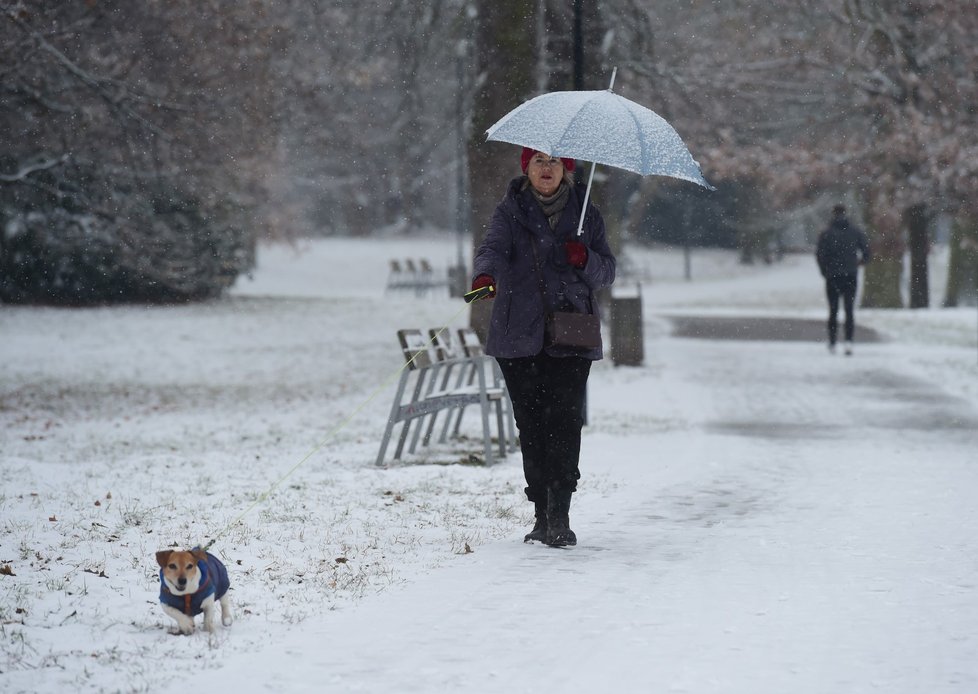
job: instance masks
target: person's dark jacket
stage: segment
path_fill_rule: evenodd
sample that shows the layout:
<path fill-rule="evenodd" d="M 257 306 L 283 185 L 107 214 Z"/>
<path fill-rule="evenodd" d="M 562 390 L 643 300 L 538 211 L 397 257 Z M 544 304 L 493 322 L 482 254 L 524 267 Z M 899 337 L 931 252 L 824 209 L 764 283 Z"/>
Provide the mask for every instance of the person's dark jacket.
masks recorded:
<path fill-rule="evenodd" d="M 871 257 L 866 235 L 862 230 L 850 224 L 846 218 L 836 218 L 819 236 L 816 249 L 816 258 L 822 276 L 826 278 L 857 274 L 859 265 L 868 263 Z"/>
<path fill-rule="evenodd" d="M 490 275 L 496 280 L 496 295 L 492 309 L 485 353 L 495 357 L 512 358 L 538 355 L 543 350 L 545 314 L 555 310 L 599 313 L 595 290 L 613 284 L 616 270 L 616 261 L 607 243 L 603 218 L 589 201 L 581 237 L 576 234 L 585 192 L 584 186 L 572 186 L 567 204 L 553 230 L 529 187 L 525 175 L 512 180 L 503 199 L 496 208 L 485 238 L 475 255 L 473 276 Z M 566 263 L 565 241 L 581 241 L 589 250 L 586 264 L 581 270 Z M 593 360 L 601 359 L 603 355 L 601 348 L 582 353 L 550 346 L 546 351 L 552 356 L 580 355 Z M 546 306 L 541 295 L 539 275 L 534 266 L 534 255 L 531 244 L 535 244 L 545 286 Z"/>

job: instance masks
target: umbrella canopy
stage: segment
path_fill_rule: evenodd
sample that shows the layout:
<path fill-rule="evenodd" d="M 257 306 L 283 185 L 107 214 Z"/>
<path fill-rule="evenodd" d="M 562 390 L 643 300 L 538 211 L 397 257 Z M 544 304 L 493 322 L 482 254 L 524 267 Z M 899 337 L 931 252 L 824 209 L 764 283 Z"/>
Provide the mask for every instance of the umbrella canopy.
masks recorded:
<path fill-rule="evenodd" d="M 661 175 L 689 181 L 710 189 L 714 189 L 702 176 L 699 166 L 674 128 L 665 119 L 648 109 L 609 90 L 596 91 L 565 91 L 548 93 L 529 100 L 507 114 L 487 130 L 487 139 L 525 146 L 558 157 L 566 157 L 603 164 L 645 175 Z"/>

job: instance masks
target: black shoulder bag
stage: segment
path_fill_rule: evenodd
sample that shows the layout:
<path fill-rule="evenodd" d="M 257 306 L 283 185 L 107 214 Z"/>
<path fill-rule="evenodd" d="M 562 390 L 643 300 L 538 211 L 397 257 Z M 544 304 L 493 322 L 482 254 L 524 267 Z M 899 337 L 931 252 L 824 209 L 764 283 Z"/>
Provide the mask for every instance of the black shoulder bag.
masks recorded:
<path fill-rule="evenodd" d="M 582 313 L 563 311 L 551 311 L 546 313 L 545 328 L 545 346 L 569 348 L 584 351 L 602 348 L 599 316 L 594 314 L 592 305 L 592 313 Z M 535 239 L 531 239 L 531 247 L 534 257 L 534 262 L 538 277 L 539 287 L 545 312 L 548 307 L 542 270 L 540 266 Z"/>

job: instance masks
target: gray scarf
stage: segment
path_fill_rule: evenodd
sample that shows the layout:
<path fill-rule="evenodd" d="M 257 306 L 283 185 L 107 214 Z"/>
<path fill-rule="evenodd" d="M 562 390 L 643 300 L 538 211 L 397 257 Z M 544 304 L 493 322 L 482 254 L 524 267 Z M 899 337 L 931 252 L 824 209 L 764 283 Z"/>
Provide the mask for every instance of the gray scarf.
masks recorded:
<path fill-rule="evenodd" d="M 540 204 L 552 230 L 554 230 L 562 212 L 567 204 L 569 197 L 569 187 L 565 181 L 562 181 L 557 191 L 552 195 L 548 197 L 542 195 L 530 185 L 531 192 Z"/>

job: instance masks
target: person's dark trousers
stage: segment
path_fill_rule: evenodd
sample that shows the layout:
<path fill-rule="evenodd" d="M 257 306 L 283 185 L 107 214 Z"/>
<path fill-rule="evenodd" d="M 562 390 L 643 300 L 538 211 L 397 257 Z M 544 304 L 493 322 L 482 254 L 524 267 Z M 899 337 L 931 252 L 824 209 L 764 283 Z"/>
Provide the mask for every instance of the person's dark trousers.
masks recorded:
<path fill-rule="evenodd" d="M 521 445 L 527 497 L 531 502 L 546 502 L 548 486 L 571 492 L 575 491 L 579 477 L 579 460 L 587 382 L 592 361 L 581 357 L 552 357 L 542 353 L 533 357 L 498 359 L 512 402 Z"/>
<path fill-rule="evenodd" d="M 844 334 L 846 341 L 852 341 L 854 332 L 854 303 L 857 285 L 857 275 L 840 275 L 826 278 L 826 292 L 829 305 L 828 332 L 830 345 L 836 344 L 838 328 L 838 311 L 840 298 L 842 299 L 845 313 Z"/>

